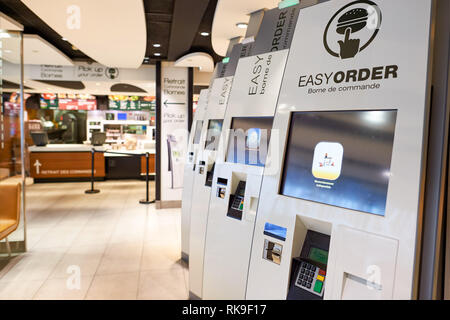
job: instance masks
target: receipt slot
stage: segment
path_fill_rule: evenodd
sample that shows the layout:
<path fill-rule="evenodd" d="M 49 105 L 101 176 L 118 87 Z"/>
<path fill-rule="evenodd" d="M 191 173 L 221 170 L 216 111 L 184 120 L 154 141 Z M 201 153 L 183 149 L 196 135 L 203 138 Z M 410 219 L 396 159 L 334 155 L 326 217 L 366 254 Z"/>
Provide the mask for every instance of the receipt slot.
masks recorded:
<path fill-rule="evenodd" d="M 278 137 L 272 136 L 270 144 L 276 144 L 276 153 L 283 155 L 283 162 L 270 174 L 264 173 L 253 238 L 246 294 L 246 299 L 413 299 L 419 267 L 417 263 L 421 240 L 420 226 L 422 221 L 425 159 L 423 155 L 427 145 L 430 82 L 429 53 L 432 0 L 362 1 L 334 0 L 301 10 L 287 64 L 272 130 L 278 130 Z M 264 258 L 267 241 L 281 244 L 282 252 L 279 264 Z M 266 223 L 286 229 L 284 239 L 266 232 Z M 350 17 L 358 17 L 358 25 L 351 21 Z"/>
<path fill-rule="evenodd" d="M 191 131 L 189 136 L 187 158 L 185 163 L 183 181 L 182 207 L 181 214 L 181 253 L 183 261 L 188 261 L 189 251 L 189 238 L 190 220 L 193 189 L 193 183 L 197 158 L 200 147 L 201 136 L 203 127 L 204 117 L 206 115 L 206 111 L 208 99 L 208 90 L 205 89 L 200 92 L 197 108 L 194 115 Z"/>

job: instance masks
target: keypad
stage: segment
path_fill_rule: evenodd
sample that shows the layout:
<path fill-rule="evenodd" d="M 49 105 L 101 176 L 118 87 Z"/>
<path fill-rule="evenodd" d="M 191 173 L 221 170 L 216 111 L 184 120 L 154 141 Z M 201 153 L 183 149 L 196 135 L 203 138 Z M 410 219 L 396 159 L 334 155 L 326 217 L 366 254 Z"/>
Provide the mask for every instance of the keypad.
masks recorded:
<path fill-rule="evenodd" d="M 300 271 L 296 280 L 295 285 L 310 292 L 319 296 L 323 296 L 323 289 L 325 278 L 326 272 L 312 264 L 305 262 L 301 262 L 300 267 Z"/>
<path fill-rule="evenodd" d="M 241 211 L 243 211 L 244 198 L 239 196 L 236 196 L 232 204 L 232 208 Z"/>

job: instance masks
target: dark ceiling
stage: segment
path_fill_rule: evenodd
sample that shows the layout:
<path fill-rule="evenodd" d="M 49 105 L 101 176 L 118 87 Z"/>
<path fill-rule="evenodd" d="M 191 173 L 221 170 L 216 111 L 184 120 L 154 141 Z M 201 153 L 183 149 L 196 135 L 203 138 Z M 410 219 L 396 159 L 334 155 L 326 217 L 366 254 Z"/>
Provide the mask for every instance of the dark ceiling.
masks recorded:
<path fill-rule="evenodd" d="M 211 32 L 215 9 L 217 4 L 217 0 L 144 0 L 144 6 L 146 15 L 147 29 L 147 44 L 146 57 L 149 57 L 149 63 L 153 63 L 157 60 L 165 60 L 174 61 L 186 54 L 199 51 L 209 53 L 216 62 L 222 58 L 216 54 L 212 48 L 210 36 L 201 36 L 199 32 Z M 162 47 L 155 48 L 152 44 L 160 44 Z M 160 53 L 162 56 L 156 57 L 154 53 Z"/>
<path fill-rule="evenodd" d="M 147 30 L 147 40 L 146 57 L 150 58 L 143 63 L 153 64 L 158 60 L 165 60 L 174 61 L 186 54 L 199 51 L 210 54 L 216 63 L 222 58 L 214 53 L 212 48 L 210 36 L 203 37 L 199 33 L 204 31 L 210 34 L 217 0 L 143 0 L 145 10 Z M 92 59 L 66 41 L 29 9 L 19 0 L 0 0 L 0 11 L 24 25 L 24 33 L 31 34 L 37 34 L 56 47 L 73 60 L 93 61 Z M 158 48 L 153 47 L 154 43 L 161 44 Z M 155 56 L 154 53 L 160 53 L 160 56 Z"/>

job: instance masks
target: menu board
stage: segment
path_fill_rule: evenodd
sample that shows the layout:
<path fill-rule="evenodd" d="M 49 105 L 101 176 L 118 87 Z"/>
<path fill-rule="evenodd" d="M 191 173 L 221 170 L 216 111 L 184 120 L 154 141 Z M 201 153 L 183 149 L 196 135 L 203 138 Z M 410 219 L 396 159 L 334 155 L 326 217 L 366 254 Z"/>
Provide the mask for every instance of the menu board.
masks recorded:
<path fill-rule="evenodd" d="M 91 111 L 96 110 L 97 105 L 97 101 L 96 100 L 74 99 L 59 99 L 58 103 L 59 105 L 59 110 L 82 110 Z"/>
<path fill-rule="evenodd" d="M 95 96 L 88 95 L 84 94 L 60 94 L 44 93 L 46 94 L 41 94 L 40 105 L 42 109 L 65 110 L 78 110 L 91 111 L 97 109 L 97 101 Z"/>
<path fill-rule="evenodd" d="M 45 94 L 41 94 L 40 103 L 41 110 L 42 109 L 58 109 L 58 98 L 56 94 L 44 93 Z"/>
<path fill-rule="evenodd" d="M 146 110 L 155 111 L 156 107 L 156 97 L 152 96 L 143 96 L 145 97 L 137 96 L 109 95 L 109 109 L 112 110 L 135 111 L 140 110 Z"/>

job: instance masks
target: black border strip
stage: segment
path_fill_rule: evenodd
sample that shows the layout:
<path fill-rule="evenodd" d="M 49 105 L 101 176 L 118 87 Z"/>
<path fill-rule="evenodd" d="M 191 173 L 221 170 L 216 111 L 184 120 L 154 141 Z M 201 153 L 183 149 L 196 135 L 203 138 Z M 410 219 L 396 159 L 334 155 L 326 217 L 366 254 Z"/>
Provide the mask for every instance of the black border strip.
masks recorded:
<path fill-rule="evenodd" d="M 156 81 L 156 137 L 155 173 L 156 173 L 155 180 L 155 200 L 160 202 L 161 198 L 161 115 L 162 117 L 161 110 L 161 61 L 156 61 L 156 73 L 155 77 Z"/>
<path fill-rule="evenodd" d="M 187 128 L 189 133 L 190 132 L 192 127 L 193 117 L 193 103 L 194 83 L 194 75 L 193 68 L 189 66 L 188 71 L 188 128 Z"/>

